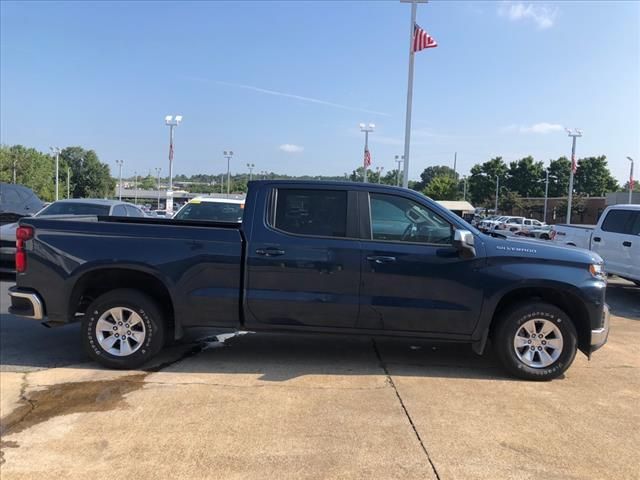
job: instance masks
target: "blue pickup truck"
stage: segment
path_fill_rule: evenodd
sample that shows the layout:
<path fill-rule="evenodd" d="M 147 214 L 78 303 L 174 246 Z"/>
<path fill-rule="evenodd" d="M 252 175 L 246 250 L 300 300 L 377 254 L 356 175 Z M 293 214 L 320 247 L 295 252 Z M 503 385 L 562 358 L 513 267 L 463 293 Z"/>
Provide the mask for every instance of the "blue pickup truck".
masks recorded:
<path fill-rule="evenodd" d="M 241 224 L 147 218 L 96 217 L 94 221 L 22 219 L 17 233 L 16 286 L 10 289 L 11 313 L 54 326 L 81 321 L 82 343 L 90 357 L 111 368 L 136 368 L 157 354 L 166 342 L 180 338 L 187 327 L 204 326 L 261 332 L 291 332 L 397 336 L 469 343 L 479 355 L 490 342 L 507 371 L 523 379 L 546 380 L 558 377 L 571 365 L 578 349 L 589 356 L 607 341 L 610 318 L 605 300 L 606 280 L 601 258 L 593 252 L 536 241 L 487 236 L 425 196 L 406 189 L 371 184 L 281 181 L 251 181 Z"/>

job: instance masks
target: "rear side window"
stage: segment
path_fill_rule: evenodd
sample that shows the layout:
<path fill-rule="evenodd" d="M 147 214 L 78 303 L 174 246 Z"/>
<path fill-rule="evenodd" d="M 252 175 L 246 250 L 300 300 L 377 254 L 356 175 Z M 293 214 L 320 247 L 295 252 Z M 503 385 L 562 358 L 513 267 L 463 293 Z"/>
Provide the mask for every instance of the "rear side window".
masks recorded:
<path fill-rule="evenodd" d="M 129 217 L 144 217 L 144 214 L 137 208 L 133 206 L 127 205 L 125 205 L 125 207 Z"/>
<path fill-rule="evenodd" d="M 629 232 L 633 235 L 640 235 L 640 211 L 634 211 L 632 213 L 631 232 Z"/>
<path fill-rule="evenodd" d="M 290 233 L 304 235 L 332 237 L 346 237 L 347 211 L 347 191 L 335 190 L 313 190 L 279 189 L 277 193 L 276 215 L 274 225 L 278 229 Z"/>
<path fill-rule="evenodd" d="M 113 210 L 113 216 L 127 216 L 126 210 L 124 205 L 116 205 Z"/>
<path fill-rule="evenodd" d="M 16 205 L 20 205 L 24 203 L 24 200 L 20 196 L 15 188 L 9 187 L 2 187 L 2 193 L 1 202 L 4 204 Z"/>
<path fill-rule="evenodd" d="M 631 229 L 631 223 L 633 219 L 633 212 L 628 210 L 611 210 L 607 215 L 602 225 L 602 230 L 604 231 L 616 233 L 629 233 Z"/>

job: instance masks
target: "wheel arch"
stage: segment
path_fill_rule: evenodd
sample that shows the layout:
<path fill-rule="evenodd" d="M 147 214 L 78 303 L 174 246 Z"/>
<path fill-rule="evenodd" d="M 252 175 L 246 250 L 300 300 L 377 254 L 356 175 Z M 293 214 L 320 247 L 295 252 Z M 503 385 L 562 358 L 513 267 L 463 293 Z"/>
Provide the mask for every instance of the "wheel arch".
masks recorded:
<path fill-rule="evenodd" d="M 181 331 L 175 317 L 174 300 L 166 283 L 156 274 L 147 270 L 129 266 L 101 266 L 82 272 L 74 283 L 69 298 L 68 309 L 70 321 L 78 320 L 77 314 L 84 314 L 92 300 L 109 291 L 122 288 L 130 288 L 144 293 L 158 303 L 166 321 L 167 333 L 177 338 Z"/>
<path fill-rule="evenodd" d="M 486 334 L 491 337 L 499 320 L 504 312 L 513 306 L 524 302 L 528 300 L 543 301 L 559 308 L 567 314 L 573 323 L 578 335 L 578 346 L 581 351 L 588 351 L 591 337 L 591 329 L 588 311 L 579 295 L 567 286 L 563 287 L 535 285 L 514 287 L 502 295 L 494 308 L 489 327 Z"/>

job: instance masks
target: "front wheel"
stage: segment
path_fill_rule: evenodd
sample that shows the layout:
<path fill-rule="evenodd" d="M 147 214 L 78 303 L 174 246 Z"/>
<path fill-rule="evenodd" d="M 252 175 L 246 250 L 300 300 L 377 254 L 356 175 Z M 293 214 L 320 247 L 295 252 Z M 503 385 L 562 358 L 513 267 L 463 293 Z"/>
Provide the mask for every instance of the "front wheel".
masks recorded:
<path fill-rule="evenodd" d="M 530 380 L 549 380 L 559 377 L 569 368 L 575 358 L 577 347 L 577 334 L 573 324 L 565 312 L 553 305 L 541 302 L 533 302 L 518 305 L 503 314 L 494 336 L 494 341 L 497 355 L 504 366 L 509 372 L 520 378 Z"/>
<path fill-rule="evenodd" d="M 162 314 L 156 303 L 149 297 L 141 292 L 131 289 L 116 289 L 99 296 L 87 309 L 81 327 L 83 346 L 92 359 L 109 368 L 124 369 L 137 368 L 155 356 L 161 349 L 164 343 L 164 324 Z"/>

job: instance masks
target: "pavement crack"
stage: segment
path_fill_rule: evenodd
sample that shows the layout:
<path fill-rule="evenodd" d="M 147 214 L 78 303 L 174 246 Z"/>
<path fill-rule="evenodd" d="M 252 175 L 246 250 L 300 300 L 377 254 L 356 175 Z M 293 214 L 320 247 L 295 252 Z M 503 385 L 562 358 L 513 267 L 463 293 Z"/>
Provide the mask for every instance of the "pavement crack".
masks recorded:
<path fill-rule="evenodd" d="M 437 480 L 441 480 L 439 474 L 419 433 L 394 382 L 384 361 L 378 348 L 376 341 L 372 337 L 372 343 L 373 349 L 378 359 L 380 366 L 383 370 L 386 376 L 387 381 L 393 389 L 412 429 L 432 469 Z"/>

